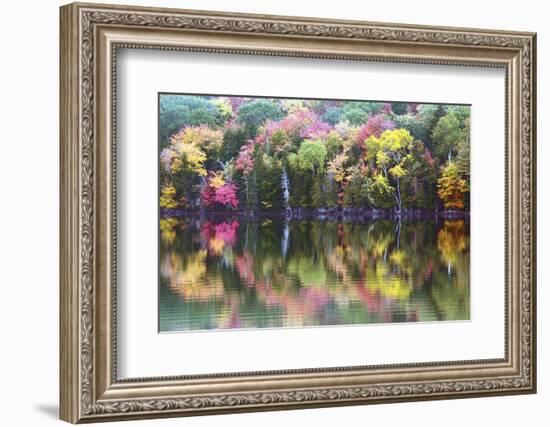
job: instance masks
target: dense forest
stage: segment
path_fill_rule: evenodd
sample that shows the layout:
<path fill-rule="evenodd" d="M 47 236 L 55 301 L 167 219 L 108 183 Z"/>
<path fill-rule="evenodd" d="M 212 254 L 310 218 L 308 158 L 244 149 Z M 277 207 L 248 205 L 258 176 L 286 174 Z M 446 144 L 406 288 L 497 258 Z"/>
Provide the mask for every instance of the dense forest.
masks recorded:
<path fill-rule="evenodd" d="M 347 101 L 175 95 L 161 94 L 160 99 L 159 135 L 160 141 L 160 206 L 165 211 L 281 211 L 287 209 L 385 209 L 399 215 L 407 209 L 469 211 L 470 139 L 470 107 L 454 105 Z"/>

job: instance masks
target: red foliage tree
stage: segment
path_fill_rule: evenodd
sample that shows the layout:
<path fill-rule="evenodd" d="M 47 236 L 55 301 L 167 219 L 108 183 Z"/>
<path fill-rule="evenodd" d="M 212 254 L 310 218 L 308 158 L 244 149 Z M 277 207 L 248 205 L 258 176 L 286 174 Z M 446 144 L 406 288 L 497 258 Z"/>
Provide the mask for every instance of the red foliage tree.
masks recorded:
<path fill-rule="evenodd" d="M 237 187 L 234 183 L 230 182 L 218 188 L 215 192 L 214 201 L 224 206 L 235 208 L 238 206 L 239 202 L 237 195 Z"/>
<path fill-rule="evenodd" d="M 207 207 L 211 207 L 215 201 L 215 189 L 209 185 L 207 185 L 202 189 L 201 194 L 201 199 L 203 206 Z"/>

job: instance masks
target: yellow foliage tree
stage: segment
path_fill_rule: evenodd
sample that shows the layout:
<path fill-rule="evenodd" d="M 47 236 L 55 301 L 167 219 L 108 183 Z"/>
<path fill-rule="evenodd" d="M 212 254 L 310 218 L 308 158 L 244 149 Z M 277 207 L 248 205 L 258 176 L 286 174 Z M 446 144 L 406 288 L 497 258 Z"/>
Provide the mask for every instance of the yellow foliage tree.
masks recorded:
<path fill-rule="evenodd" d="M 179 203 L 175 200 L 176 190 L 173 184 L 167 184 L 161 189 L 160 204 L 161 208 L 177 208 Z"/>
<path fill-rule="evenodd" d="M 223 133 L 220 131 L 211 129 L 207 126 L 200 126 L 196 127 L 186 127 L 179 131 L 179 132 L 172 136 L 171 141 L 172 146 L 177 147 L 184 145 L 194 145 L 200 147 L 214 157 L 218 154 L 223 142 Z"/>
<path fill-rule="evenodd" d="M 217 190 L 224 185 L 225 185 L 225 181 L 223 175 L 223 171 L 218 171 L 216 172 L 212 172 L 209 181 L 209 186 Z"/>
<path fill-rule="evenodd" d="M 411 159 L 410 152 L 413 147 L 414 139 L 408 130 L 404 129 L 385 130 L 378 139 L 375 135 L 372 135 L 365 140 L 367 151 L 367 160 L 375 160 L 376 165 L 382 172 L 387 181 L 392 187 L 396 206 L 398 211 L 402 211 L 401 181 L 408 173 L 405 163 Z"/>
<path fill-rule="evenodd" d="M 461 178 L 457 167 L 455 163 L 448 161 L 446 165 L 442 169 L 442 175 L 438 180 L 438 195 L 443 202 L 446 209 L 464 209 L 464 195 L 468 190 L 468 186 L 465 180 Z"/>

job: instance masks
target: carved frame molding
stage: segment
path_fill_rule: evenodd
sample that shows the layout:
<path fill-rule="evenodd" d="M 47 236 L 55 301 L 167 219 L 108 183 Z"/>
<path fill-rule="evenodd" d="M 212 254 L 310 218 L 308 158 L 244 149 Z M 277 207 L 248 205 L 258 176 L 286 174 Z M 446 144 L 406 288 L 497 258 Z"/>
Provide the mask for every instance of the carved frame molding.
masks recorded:
<path fill-rule="evenodd" d="M 536 387 L 535 292 L 536 245 L 535 126 L 535 34 L 314 19 L 85 4 L 71 4 L 61 8 L 61 249 L 61 419 L 74 422 L 338 405 L 534 392 Z M 502 67 L 507 70 L 507 169 L 506 256 L 507 261 L 506 356 L 503 360 L 449 362 L 372 367 L 359 367 L 216 375 L 188 378 L 155 378 L 121 381 L 116 379 L 116 291 L 116 250 L 116 154 L 113 150 L 116 126 L 116 52 L 118 48 L 139 48 L 363 60 Z M 289 379 L 297 386 L 284 386 Z M 274 380 L 265 386 L 266 377 Z"/>

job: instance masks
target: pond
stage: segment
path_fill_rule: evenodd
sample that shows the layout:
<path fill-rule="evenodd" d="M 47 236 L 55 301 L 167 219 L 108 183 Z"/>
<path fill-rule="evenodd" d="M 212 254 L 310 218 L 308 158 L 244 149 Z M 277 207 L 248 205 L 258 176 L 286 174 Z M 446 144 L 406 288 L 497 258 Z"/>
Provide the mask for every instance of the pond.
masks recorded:
<path fill-rule="evenodd" d="M 368 220 L 363 221 L 303 220 L 290 220 L 283 218 L 197 217 L 169 217 L 160 219 L 159 284 L 159 328 L 161 332 L 224 329 L 298 327 L 406 322 L 421 322 L 465 320 L 470 319 L 469 238 L 469 222 L 464 220 Z"/>

